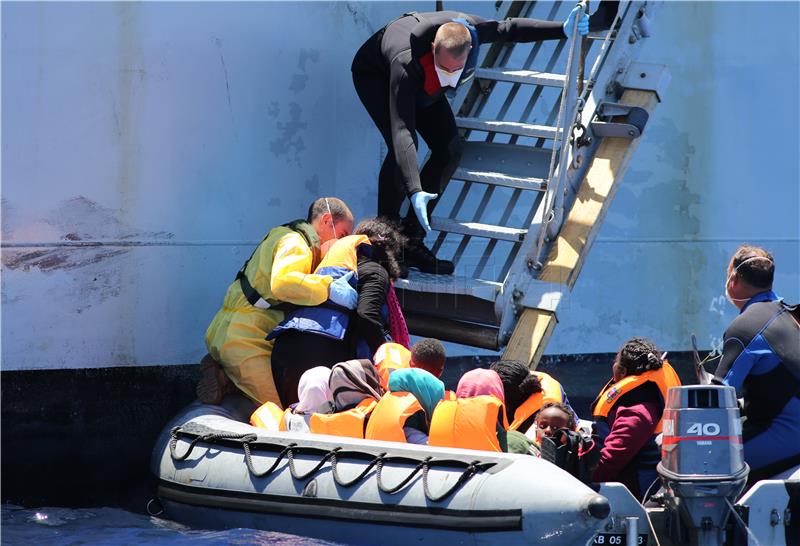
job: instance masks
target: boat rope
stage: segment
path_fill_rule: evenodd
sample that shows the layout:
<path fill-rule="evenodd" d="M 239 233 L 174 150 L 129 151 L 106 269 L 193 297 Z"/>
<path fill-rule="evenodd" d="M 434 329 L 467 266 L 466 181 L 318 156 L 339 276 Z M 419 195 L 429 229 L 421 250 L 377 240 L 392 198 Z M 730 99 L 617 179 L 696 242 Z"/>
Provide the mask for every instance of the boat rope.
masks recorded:
<path fill-rule="evenodd" d="M 329 459 L 336 456 L 336 453 L 341 450 L 341 447 L 336 447 L 326 453 L 314 467 L 309 471 L 303 474 L 298 474 L 294 465 L 294 449 L 289 450 L 287 459 L 290 472 L 293 478 L 300 481 L 304 480 L 310 477 L 320 470 Z"/>
<path fill-rule="evenodd" d="M 369 473 L 371 469 L 384 459 L 387 454 L 385 452 L 378 455 L 366 466 L 364 470 L 351 480 L 348 481 L 342 480 L 337 468 L 338 462 L 338 456 L 335 456 L 330 460 L 331 472 L 334 479 L 337 484 L 343 487 L 348 488 L 360 482 Z"/>
<path fill-rule="evenodd" d="M 424 491 L 426 498 L 432 502 L 438 502 L 448 497 L 469 480 L 480 468 L 479 461 L 474 461 L 468 465 L 453 485 L 438 495 L 433 495 L 430 490 L 428 476 L 430 468 L 430 464 L 426 464 L 423 473 L 422 478 Z"/>
<path fill-rule="evenodd" d="M 179 426 L 171 428 L 171 438 L 169 444 L 170 453 L 173 459 L 177 461 L 182 461 L 186 460 L 193 450 L 196 445 L 200 442 L 205 442 L 212 443 L 218 440 L 230 440 L 239 441 L 243 443 L 257 440 L 257 435 L 253 433 L 232 433 L 216 431 L 210 432 L 203 434 L 194 434 L 195 438 L 191 441 L 185 453 L 179 457 L 176 453 L 176 450 L 179 433 L 187 433 Z"/>
<path fill-rule="evenodd" d="M 242 445 L 245 457 L 246 464 L 251 475 L 257 478 L 265 477 L 273 473 L 279 464 L 287 454 L 292 453 L 292 450 L 298 445 L 294 443 L 288 445 L 279 453 L 272 465 L 266 470 L 262 472 L 256 471 L 252 460 L 250 442 L 242 442 Z"/>
<path fill-rule="evenodd" d="M 381 492 L 393 494 L 405 489 L 421 471 L 424 494 L 432 502 L 438 502 L 448 497 L 464 485 L 478 472 L 489 468 L 496 463 L 490 462 L 482 463 L 477 460 L 468 463 L 457 460 L 437 460 L 430 456 L 420 460 L 411 459 L 407 456 L 388 456 L 386 451 L 376 455 L 357 476 L 348 480 L 343 479 L 338 468 L 339 458 L 347 452 L 363 457 L 363 452 L 353 451 L 345 451 L 340 446 L 326 451 L 319 448 L 305 448 L 295 443 L 285 445 L 257 441 L 258 437 L 253 433 L 232 433 L 216 431 L 207 427 L 190 424 L 184 427 L 177 426 L 171 429 L 171 436 L 169 444 L 170 454 L 175 461 L 183 461 L 187 459 L 196 445 L 202 442 L 211 443 L 229 442 L 241 445 L 246 466 L 253 477 L 262 478 L 270 475 L 276 471 L 282 460 L 286 460 L 292 477 L 299 482 L 310 478 L 321 470 L 327 462 L 330 466 L 331 474 L 336 484 L 342 487 L 349 488 L 363 481 L 370 472 L 375 468 L 376 482 Z M 439 494 L 431 493 L 429 473 L 436 466 L 465 466 L 455 483 Z M 403 463 L 416 462 L 414 468 L 396 485 L 389 487 L 383 482 L 383 472 L 385 465 L 394 461 Z M 253 449 L 261 446 L 270 448 L 277 453 L 275 459 L 269 467 L 262 471 L 257 470 L 253 461 Z M 304 451 L 317 453 L 324 451 L 320 460 L 307 472 L 299 473 L 295 465 L 295 456 Z M 177 454 L 177 443 L 180 436 L 191 437 L 188 447 L 182 455 Z"/>
<path fill-rule="evenodd" d="M 419 462 L 411 472 L 399 483 L 395 486 L 390 488 L 386 487 L 383 483 L 382 477 L 382 473 L 384 465 L 384 461 L 383 457 L 377 464 L 376 471 L 376 477 L 378 486 L 381 491 L 390 494 L 396 493 L 404 488 L 416 475 L 419 471 L 423 469 L 432 458 L 433 457 L 427 457 Z"/>

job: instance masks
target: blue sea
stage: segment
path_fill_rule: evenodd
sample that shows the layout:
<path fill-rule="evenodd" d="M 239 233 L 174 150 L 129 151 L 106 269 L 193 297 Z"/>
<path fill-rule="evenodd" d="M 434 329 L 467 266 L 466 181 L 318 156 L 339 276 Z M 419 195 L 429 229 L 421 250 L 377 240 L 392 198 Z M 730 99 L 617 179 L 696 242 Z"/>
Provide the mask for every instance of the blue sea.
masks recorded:
<path fill-rule="evenodd" d="M 337 546 L 336 543 L 315 540 L 286 534 L 246 529 L 234 529 L 222 531 L 197 530 L 167 520 L 107 507 L 84 509 L 75 509 L 55 507 L 28 509 L 5 503 L 2 507 L 2 520 L 0 528 L 0 541 L 1 545 L 40 546 L 56 546 L 101 545 L 105 546 L 130 545 L 166 545 L 175 546 L 192 545 L 303 546 Z"/>

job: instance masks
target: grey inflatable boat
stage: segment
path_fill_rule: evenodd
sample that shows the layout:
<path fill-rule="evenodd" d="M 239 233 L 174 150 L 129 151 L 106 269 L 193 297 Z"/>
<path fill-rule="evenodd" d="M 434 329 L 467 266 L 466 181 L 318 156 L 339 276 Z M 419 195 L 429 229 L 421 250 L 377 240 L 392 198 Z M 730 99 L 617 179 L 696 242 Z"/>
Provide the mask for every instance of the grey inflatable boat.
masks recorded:
<path fill-rule="evenodd" d="M 732 387 L 688 386 L 670 389 L 665 412 L 664 452 L 658 468 L 662 489 L 652 499 L 661 499 L 646 509 L 619 483 L 602 483 L 590 488 L 549 462 L 530 456 L 380 442 L 314 434 L 272 433 L 245 424 L 253 407 L 241 397 L 229 396 L 221 406 L 190 405 L 166 426 L 155 446 L 151 468 L 157 480 L 157 495 L 166 517 L 200 528 L 243 527 L 275 531 L 349 544 L 482 544 L 673 546 L 688 543 L 709 546 L 800 546 L 800 467 L 786 470 L 782 475 L 756 483 L 742 496 L 749 470 L 742 457 L 739 412 Z M 713 436 L 696 436 L 697 422 Z"/>
<path fill-rule="evenodd" d="M 548 462 L 530 456 L 440 448 L 312 434 L 272 433 L 244 424 L 251 408 L 230 396 L 222 406 L 192 404 L 166 427 L 156 445 L 152 465 L 158 480 L 157 493 L 168 518 L 203 528 L 245 527 L 263 529 L 352 544 L 406 544 L 422 541 L 433 544 L 588 544 L 609 519 L 609 500 Z"/>

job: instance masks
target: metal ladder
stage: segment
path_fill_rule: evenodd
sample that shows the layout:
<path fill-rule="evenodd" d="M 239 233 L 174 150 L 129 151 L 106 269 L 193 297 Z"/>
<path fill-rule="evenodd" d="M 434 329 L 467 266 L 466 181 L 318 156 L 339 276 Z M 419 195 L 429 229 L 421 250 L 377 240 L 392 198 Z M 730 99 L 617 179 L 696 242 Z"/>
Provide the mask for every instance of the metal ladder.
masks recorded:
<path fill-rule="evenodd" d="M 473 83 L 461 87 L 451 105 L 465 141 L 462 162 L 439 200 L 430 222 L 434 232 L 427 241 L 439 258 L 450 259 L 457 265 L 454 276 L 430 275 L 412 271 L 409 278 L 395 283 L 411 333 L 498 351 L 514 338 L 528 338 L 531 322 L 519 320 L 527 310 L 540 310 L 555 319 L 556 308 L 574 282 L 577 272 L 555 282 L 543 275 L 573 202 L 604 140 L 623 140 L 634 145 L 646 122 L 648 108 L 631 108 L 618 102 L 626 88 L 661 94 L 670 77 L 664 68 L 634 63 L 643 37 L 647 36 L 655 2 L 621 1 L 612 29 L 576 39 L 518 44 L 497 43 L 483 48 Z M 575 4 L 571 2 L 504 2 L 498 6 L 497 19 L 516 16 L 562 21 Z M 543 349 L 544 338 L 529 355 L 533 365 Z M 580 58 L 585 57 L 586 74 L 579 83 Z M 579 251 L 584 257 L 591 244 L 591 236 Z"/>

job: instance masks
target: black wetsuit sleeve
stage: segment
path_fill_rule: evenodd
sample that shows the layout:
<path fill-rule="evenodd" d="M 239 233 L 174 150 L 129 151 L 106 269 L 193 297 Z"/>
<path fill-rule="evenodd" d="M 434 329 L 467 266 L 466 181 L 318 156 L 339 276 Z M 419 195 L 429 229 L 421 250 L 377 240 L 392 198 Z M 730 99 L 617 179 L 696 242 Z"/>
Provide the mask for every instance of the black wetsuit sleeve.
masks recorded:
<path fill-rule="evenodd" d="M 365 340 L 373 354 L 386 340 L 384 336 L 385 325 L 382 310 L 387 298 L 389 287 L 389 280 L 388 273 L 380 264 L 370 261 L 366 261 L 358 265 L 359 278 L 358 283 L 358 300 L 355 317 L 353 332 L 354 340 Z"/>
<path fill-rule="evenodd" d="M 408 196 L 422 190 L 417 159 L 417 149 L 415 136 L 416 130 L 416 108 L 415 97 L 422 84 L 408 72 L 407 65 L 396 58 L 390 65 L 389 97 L 390 117 L 390 129 L 392 137 L 392 150 Z"/>
<path fill-rule="evenodd" d="M 732 373 L 734 364 L 741 355 L 750 339 L 743 340 L 737 331 L 736 325 L 732 325 L 725 333 L 723 337 L 723 342 L 722 355 L 720 361 L 714 374 L 713 382 L 720 385 L 724 384 L 735 387 L 738 392 L 741 388 L 743 379 L 746 373 L 741 378 L 742 381 L 735 380 L 742 374 L 736 374 L 736 376 Z M 739 366 L 745 365 L 740 363 Z"/>
<path fill-rule="evenodd" d="M 523 43 L 545 40 L 562 39 L 566 38 L 563 29 L 563 23 L 558 21 L 547 21 L 525 18 L 511 18 L 500 21 L 488 20 L 481 20 L 475 24 L 478 37 L 480 43 L 506 42 Z M 472 16 L 476 21 L 481 18 Z"/>

